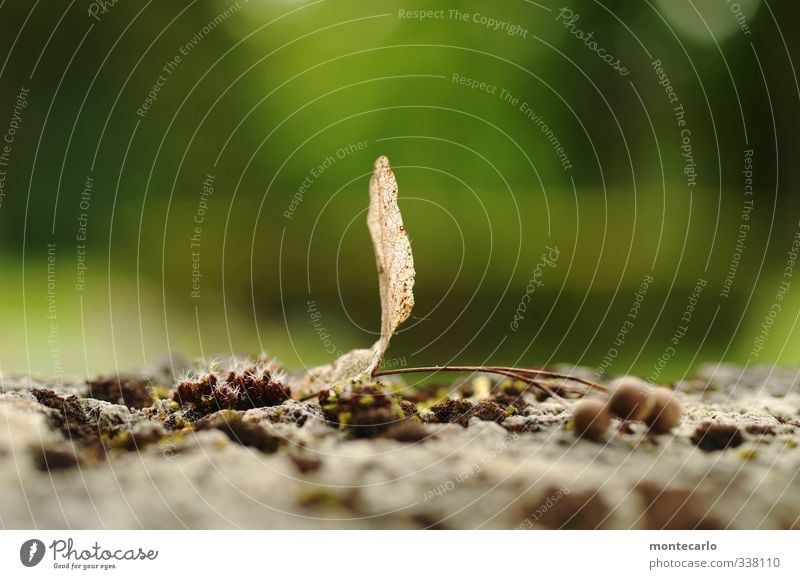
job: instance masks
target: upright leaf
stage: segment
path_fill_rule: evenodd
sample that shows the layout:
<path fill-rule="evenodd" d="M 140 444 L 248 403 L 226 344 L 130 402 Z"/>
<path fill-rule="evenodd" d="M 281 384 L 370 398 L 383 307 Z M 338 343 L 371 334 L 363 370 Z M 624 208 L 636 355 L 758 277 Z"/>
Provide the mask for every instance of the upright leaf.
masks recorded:
<path fill-rule="evenodd" d="M 292 384 L 293 391 L 315 391 L 327 386 L 352 380 L 365 375 L 370 376 L 380 367 L 391 338 L 398 328 L 410 315 L 414 305 L 413 289 L 415 278 L 415 272 L 411 247 L 397 201 L 398 186 L 387 157 L 381 156 L 376 160 L 369 188 L 370 200 L 367 221 L 372 240 L 378 274 L 381 308 L 381 334 L 371 349 L 357 349 L 344 354 L 332 363 L 312 369 Z"/>
<path fill-rule="evenodd" d="M 388 158 L 382 155 L 375 162 L 373 175 L 370 184 L 370 204 L 368 214 L 368 225 L 372 239 L 378 273 L 382 313 L 381 336 L 373 347 L 374 356 L 368 369 L 369 373 L 374 372 L 380 365 L 391 338 L 398 328 L 410 315 L 414 305 L 413 289 L 415 278 L 415 273 L 412 250 L 397 201 L 398 189 L 396 178 L 391 170 Z"/>

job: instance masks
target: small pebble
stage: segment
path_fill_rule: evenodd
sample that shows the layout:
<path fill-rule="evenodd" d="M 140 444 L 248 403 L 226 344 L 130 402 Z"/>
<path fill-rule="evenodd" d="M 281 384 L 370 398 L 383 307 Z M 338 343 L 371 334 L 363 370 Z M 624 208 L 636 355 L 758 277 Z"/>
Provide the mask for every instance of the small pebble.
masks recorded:
<path fill-rule="evenodd" d="M 651 395 L 654 401 L 650 414 L 644 421 L 650 427 L 651 431 L 660 434 L 669 432 L 679 424 L 683 411 L 682 405 L 675 394 L 669 388 L 654 388 Z"/>
<path fill-rule="evenodd" d="M 655 401 L 651 394 L 651 388 L 641 379 L 629 375 L 615 380 L 610 384 L 611 394 L 609 400 L 609 409 L 617 416 L 626 420 L 641 421 L 650 415 Z"/>
<path fill-rule="evenodd" d="M 579 402 L 574 408 L 572 418 L 575 431 L 578 436 L 594 439 L 601 437 L 609 428 L 611 420 L 610 414 L 604 401 L 598 399 L 588 398 Z"/>

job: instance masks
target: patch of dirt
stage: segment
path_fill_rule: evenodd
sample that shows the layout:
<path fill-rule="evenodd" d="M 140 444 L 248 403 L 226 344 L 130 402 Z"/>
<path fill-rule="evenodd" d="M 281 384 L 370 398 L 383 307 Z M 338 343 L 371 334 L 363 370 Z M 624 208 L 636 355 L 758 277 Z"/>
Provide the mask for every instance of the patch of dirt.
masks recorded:
<path fill-rule="evenodd" d="M 263 425 L 243 419 L 241 415 L 226 412 L 222 412 L 214 416 L 201 420 L 196 427 L 197 431 L 216 429 L 226 434 L 231 441 L 246 447 L 252 447 L 264 453 L 275 453 L 284 442 L 283 438 L 272 433 Z"/>
<path fill-rule="evenodd" d="M 340 387 L 319 391 L 318 400 L 328 424 L 348 432 L 357 438 L 368 438 L 380 435 L 386 431 L 393 425 L 409 418 L 403 408 L 403 400 L 387 391 L 383 385 L 377 384 L 357 384 L 345 389 Z"/>
<path fill-rule="evenodd" d="M 36 446 L 31 448 L 31 456 L 33 460 L 35 468 L 41 471 L 51 471 L 62 470 L 72 468 L 81 464 L 80 459 L 72 449 L 68 448 L 60 448 L 41 446 Z"/>
<path fill-rule="evenodd" d="M 35 388 L 31 391 L 38 403 L 56 412 L 49 413 L 48 417 L 53 427 L 61 432 L 65 438 L 81 446 L 88 452 L 98 458 L 104 454 L 104 449 L 99 428 L 88 419 L 81 406 L 77 397 L 73 395 L 64 397 L 57 394 L 52 390 Z"/>
<path fill-rule="evenodd" d="M 649 529 L 685 530 L 689 529 L 706 530 L 722 529 L 720 522 L 709 513 L 707 504 L 698 496 L 690 490 L 665 488 L 661 485 L 651 482 L 643 482 L 634 487 L 644 504 L 644 525 Z"/>
<path fill-rule="evenodd" d="M 745 431 L 749 434 L 754 435 L 760 435 L 773 436 L 777 434 L 773 426 L 768 424 L 760 424 L 752 423 L 754 424 L 749 424 L 745 427 Z"/>
<path fill-rule="evenodd" d="M 399 442 L 410 443 L 420 442 L 432 437 L 419 422 L 415 420 L 404 420 L 393 424 L 382 434 L 385 437 Z"/>
<path fill-rule="evenodd" d="M 450 399 L 430 408 L 433 417 L 431 421 L 439 423 L 454 423 L 466 427 L 473 416 L 481 420 L 500 423 L 510 416 L 516 413 L 516 408 L 510 405 L 505 407 L 492 400 L 482 400 L 474 404 L 467 400 L 461 399 Z"/>
<path fill-rule="evenodd" d="M 608 517 L 611 510 L 601 495 L 592 491 L 574 492 L 566 492 L 560 488 L 551 487 L 544 490 L 536 501 L 528 505 L 524 512 L 525 518 L 518 528 L 575 529 L 598 529 L 608 527 Z"/>
<path fill-rule="evenodd" d="M 96 399 L 126 406 L 129 408 L 140 409 L 153 405 L 153 398 L 149 387 L 146 381 L 132 376 L 118 376 L 116 377 L 102 377 L 87 381 L 87 396 Z"/>
<path fill-rule="evenodd" d="M 739 446 L 745 442 L 745 438 L 739 428 L 735 424 L 730 424 L 711 422 L 707 421 L 698 426 L 691 437 L 691 441 L 699 448 L 707 452 L 724 450 L 728 448 L 734 448 Z"/>
<path fill-rule="evenodd" d="M 319 470 L 323 463 L 321 459 L 311 456 L 304 456 L 295 454 L 291 454 L 289 457 L 292 462 L 300 473 L 307 474 L 315 472 Z"/>
<path fill-rule="evenodd" d="M 471 402 L 461 399 L 449 399 L 441 403 L 435 405 L 430 408 L 433 418 L 432 422 L 443 423 L 454 423 L 462 426 L 467 427 L 473 406 Z"/>

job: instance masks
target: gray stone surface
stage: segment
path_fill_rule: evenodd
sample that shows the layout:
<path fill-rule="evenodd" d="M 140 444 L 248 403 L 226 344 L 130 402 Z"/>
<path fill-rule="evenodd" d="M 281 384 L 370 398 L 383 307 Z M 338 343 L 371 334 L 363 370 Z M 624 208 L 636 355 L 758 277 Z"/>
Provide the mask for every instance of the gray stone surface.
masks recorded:
<path fill-rule="evenodd" d="M 317 404 L 289 401 L 280 406 L 238 412 L 245 424 L 256 425 L 267 442 L 276 441 L 277 451 L 257 441 L 247 447 L 219 428 L 171 430 L 161 423 L 175 405 L 164 399 L 145 412 L 90 399 L 79 400 L 89 420 L 100 425 L 108 451 L 97 458 L 53 425 L 55 411 L 41 406 L 29 392 L 46 381 L 3 375 L 0 399 L 0 523 L 3 528 L 459 528 L 800 528 L 800 391 L 798 370 L 764 367 L 702 366 L 692 378 L 675 385 L 687 410 L 680 426 L 672 434 L 653 436 L 636 424 L 629 433 L 612 433 L 602 442 L 578 441 L 568 429 L 569 412 L 559 403 L 547 400 L 500 424 L 472 418 L 467 429 L 455 424 L 422 424 L 428 438 L 417 442 L 400 442 L 387 438 L 356 439 L 326 424 Z M 736 425 L 744 441 L 734 448 L 704 452 L 691 441 L 698 426 L 707 421 Z M 43 447 L 60 456 L 73 454 L 81 459 L 77 466 L 43 469 L 40 461 Z M 64 395 L 83 392 L 78 381 L 58 391 Z"/>

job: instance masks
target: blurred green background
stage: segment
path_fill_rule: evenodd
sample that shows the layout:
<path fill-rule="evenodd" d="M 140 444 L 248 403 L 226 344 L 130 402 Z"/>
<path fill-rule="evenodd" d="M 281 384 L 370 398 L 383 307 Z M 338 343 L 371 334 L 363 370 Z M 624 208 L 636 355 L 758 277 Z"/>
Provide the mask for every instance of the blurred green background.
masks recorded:
<path fill-rule="evenodd" d="M 797 363 L 800 280 L 791 280 L 791 253 L 800 218 L 798 147 L 798 2 L 693 0 L 617 2 L 325 1 L 39 1 L 7 0 L 0 5 L 0 132 L 9 135 L 0 210 L 0 369 L 7 371 L 81 375 L 152 363 L 168 352 L 195 357 L 266 351 L 291 368 L 325 362 L 341 351 L 371 344 L 381 323 L 375 269 L 365 219 L 369 173 L 377 155 L 388 154 L 400 184 L 400 203 L 415 252 L 417 279 L 415 314 L 391 344 L 391 363 L 410 365 L 437 363 L 582 364 L 609 373 L 635 371 L 658 380 L 679 379 L 702 360 Z M 745 194 L 745 150 L 752 150 L 752 195 Z M 672 104 L 652 62 L 659 60 L 674 92 Z M 690 145 L 695 181 L 686 178 L 686 142 Z M 558 261 L 541 266 L 547 247 L 558 247 Z M 519 309 L 531 278 L 537 282 L 525 311 Z M 607 53 L 628 69 L 624 76 L 602 59 Z M 681 104 L 686 125 L 679 128 L 674 107 Z M 691 300 L 698 279 L 706 284 Z"/>

